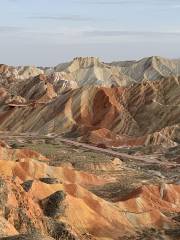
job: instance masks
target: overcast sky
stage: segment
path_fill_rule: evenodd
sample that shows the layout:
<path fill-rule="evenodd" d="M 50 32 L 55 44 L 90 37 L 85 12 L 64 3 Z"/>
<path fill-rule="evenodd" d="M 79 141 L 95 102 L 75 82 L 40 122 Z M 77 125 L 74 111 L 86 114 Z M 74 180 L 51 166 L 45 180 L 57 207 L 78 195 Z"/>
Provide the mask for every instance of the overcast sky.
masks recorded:
<path fill-rule="evenodd" d="M 0 62 L 15 65 L 28 65 L 30 64 L 48 66 L 53 65 L 70 60 L 77 56 L 99 56 L 103 61 L 139 59 L 146 56 L 159 55 L 171 58 L 180 58 L 180 0 L 0 0 Z"/>

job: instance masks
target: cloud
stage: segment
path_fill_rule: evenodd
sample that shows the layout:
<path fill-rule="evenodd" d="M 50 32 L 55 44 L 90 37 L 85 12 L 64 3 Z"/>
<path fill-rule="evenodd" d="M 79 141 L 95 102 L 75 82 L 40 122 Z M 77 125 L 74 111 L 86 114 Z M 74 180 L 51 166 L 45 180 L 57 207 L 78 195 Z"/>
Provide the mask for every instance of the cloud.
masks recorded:
<path fill-rule="evenodd" d="M 134 5 L 139 4 L 145 6 L 157 6 L 157 5 L 161 7 L 165 7 L 166 6 L 172 8 L 180 8 L 179 1 L 177 0 L 170 0 L 172 1 L 166 0 L 149 0 L 151 1 L 143 0 L 71 0 L 72 2 L 77 3 L 84 4 L 101 5 Z"/>
<path fill-rule="evenodd" d="M 81 0 L 74 0 L 74 2 L 78 3 L 91 4 L 106 5 L 116 5 L 129 4 L 133 4 L 142 3 L 145 1 L 141 0 L 121 0 L 117 1 L 119 0 L 114 1 L 112 0 L 113 1 L 107 0 L 95 0 L 97 1 L 93 0 L 91 1 L 89 0 L 85 1 Z"/>
<path fill-rule="evenodd" d="M 46 15 L 48 16 L 37 16 L 27 17 L 31 19 L 47 20 L 65 21 L 72 21 L 81 22 L 88 21 L 92 21 L 93 19 L 89 17 L 85 17 L 78 15 L 61 16 L 50 16 Z"/>
<path fill-rule="evenodd" d="M 14 32 L 18 32 L 22 30 L 22 28 L 21 27 L 11 26 L 0 26 L 0 33 L 5 33 Z"/>
<path fill-rule="evenodd" d="M 180 4 L 175 4 L 170 7 L 176 9 L 180 8 Z"/>
<path fill-rule="evenodd" d="M 91 31 L 84 31 L 83 34 L 84 36 L 91 37 L 110 37 L 127 36 L 135 36 L 152 37 L 169 36 L 180 36 L 180 32 L 163 32 L 139 31 L 132 31 L 114 30 L 95 30 Z"/>

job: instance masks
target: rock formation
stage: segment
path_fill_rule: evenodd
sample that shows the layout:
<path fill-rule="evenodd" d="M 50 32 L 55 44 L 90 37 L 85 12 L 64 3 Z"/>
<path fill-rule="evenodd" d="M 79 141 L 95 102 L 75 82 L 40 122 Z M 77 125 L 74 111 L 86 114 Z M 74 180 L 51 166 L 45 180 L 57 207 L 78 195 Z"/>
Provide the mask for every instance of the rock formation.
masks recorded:
<path fill-rule="evenodd" d="M 60 64 L 52 68 L 24 67 L 14 67 L 1 64 L 0 69 L 0 240 L 7 239 L 58 239 L 71 240 L 86 239 L 98 240 L 143 239 L 179 239 L 180 187 L 179 182 L 180 153 L 179 149 L 180 135 L 180 61 L 166 59 L 159 57 L 151 57 L 136 61 L 104 63 L 97 58 L 91 57 L 84 58 L 78 57 L 67 63 Z M 36 152 L 36 147 L 41 153 Z"/>

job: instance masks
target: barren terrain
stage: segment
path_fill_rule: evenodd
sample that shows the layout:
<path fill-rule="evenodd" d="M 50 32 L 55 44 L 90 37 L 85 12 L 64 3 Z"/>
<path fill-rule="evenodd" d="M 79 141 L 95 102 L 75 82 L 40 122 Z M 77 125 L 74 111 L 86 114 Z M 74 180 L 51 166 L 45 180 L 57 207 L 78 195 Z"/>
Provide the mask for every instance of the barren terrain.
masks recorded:
<path fill-rule="evenodd" d="M 180 239 L 180 66 L 180 61 L 171 60 L 158 57 L 150 57 L 137 61 L 105 63 L 96 58 L 89 57 L 85 58 L 76 58 L 70 62 L 58 65 L 53 68 L 33 67 L 16 67 L 0 64 L 0 239 L 28 239 L 67 239 L 71 240 L 80 239 L 115 240 L 126 239 L 139 240 L 144 239 L 151 240 Z"/>

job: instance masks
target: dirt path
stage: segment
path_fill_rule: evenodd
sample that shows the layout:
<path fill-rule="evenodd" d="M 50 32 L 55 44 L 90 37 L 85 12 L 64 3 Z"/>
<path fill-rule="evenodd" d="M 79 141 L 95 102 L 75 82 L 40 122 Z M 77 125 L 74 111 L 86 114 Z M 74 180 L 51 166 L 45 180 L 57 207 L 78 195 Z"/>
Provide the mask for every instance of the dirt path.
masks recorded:
<path fill-rule="evenodd" d="M 122 153 L 109 149 L 102 148 L 98 147 L 85 143 L 78 142 L 73 140 L 67 139 L 63 137 L 59 136 L 55 136 L 39 135 L 41 136 L 33 135 L 24 135 L 26 134 L 19 135 L 17 134 L 11 135 L 7 133 L 5 134 L 0 133 L 0 139 L 3 140 L 19 138 L 29 139 L 30 138 L 38 140 L 39 139 L 57 139 L 55 140 L 69 145 L 70 145 L 81 148 L 84 148 L 92 151 L 99 152 L 106 154 L 110 156 L 121 158 L 121 160 L 130 160 L 139 161 L 143 162 L 147 164 L 155 164 L 164 165 L 168 167 L 173 166 L 180 166 L 180 164 L 176 163 L 171 163 L 168 161 L 159 161 L 156 157 L 156 156 L 149 155 L 137 156 L 131 155 L 124 153 Z"/>
<path fill-rule="evenodd" d="M 56 138 L 61 142 L 78 147 L 81 147 L 98 152 L 100 152 L 105 153 L 114 157 L 118 157 L 124 159 L 132 160 L 141 161 L 145 162 L 149 164 L 157 164 L 169 166 L 180 166 L 180 164 L 173 163 L 167 162 L 169 161 L 163 162 L 158 160 L 154 157 L 146 155 L 142 156 L 133 156 L 125 153 L 121 153 L 113 150 L 101 148 L 95 146 L 89 145 L 91 144 L 82 143 L 67 139 L 60 137 Z"/>

